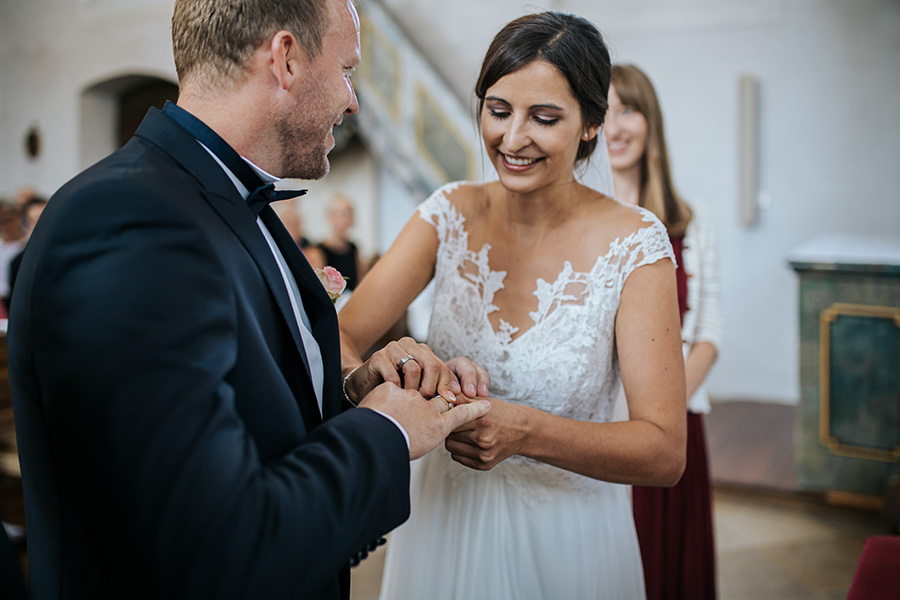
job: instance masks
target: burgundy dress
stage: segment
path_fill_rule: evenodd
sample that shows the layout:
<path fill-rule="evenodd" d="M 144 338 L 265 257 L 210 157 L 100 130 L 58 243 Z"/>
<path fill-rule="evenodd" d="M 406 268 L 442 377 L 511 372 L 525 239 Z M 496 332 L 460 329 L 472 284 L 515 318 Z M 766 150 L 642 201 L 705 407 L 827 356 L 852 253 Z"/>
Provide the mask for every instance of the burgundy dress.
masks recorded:
<path fill-rule="evenodd" d="M 715 552 L 713 536 L 711 489 L 703 421 L 703 415 L 689 412 L 687 419 L 687 448 L 686 467 L 680 482 L 671 488 L 633 486 L 633 502 L 634 516 L 643 562 L 647 600 L 704 600 L 716 598 L 715 575 Z M 679 307 L 682 320 L 687 308 L 687 277 L 682 266 L 683 236 L 670 236 L 678 267 L 676 273 Z"/>

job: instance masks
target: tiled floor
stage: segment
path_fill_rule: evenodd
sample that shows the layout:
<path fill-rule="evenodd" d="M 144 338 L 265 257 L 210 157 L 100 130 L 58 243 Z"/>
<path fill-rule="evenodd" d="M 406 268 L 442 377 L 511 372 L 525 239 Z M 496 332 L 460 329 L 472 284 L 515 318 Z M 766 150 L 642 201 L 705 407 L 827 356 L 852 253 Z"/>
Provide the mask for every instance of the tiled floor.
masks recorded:
<path fill-rule="evenodd" d="M 717 567 L 720 598 L 724 600 L 804 600 L 809 599 L 834 600 L 846 598 L 866 538 L 872 535 L 891 533 L 889 524 L 875 516 L 852 510 L 826 506 L 819 502 L 736 490 L 716 489 L 714 512 L 718 563 Z"/>
<path fill-rule="evenodd" d="M 827 505 L 818 497 L 793 490 L 792 407 L 751 403 L 714 406 L 712 417 L 706 421 L 715 490 L 714 509 L 719 599 L 726 600 L 842 600 L 846 598 L 866 537 L 893 532 L 891 525 L 874 514 Z M 353 571 L 352 600 L 375 600 L 378 595 L 385 551 L 381 548 Z"/>

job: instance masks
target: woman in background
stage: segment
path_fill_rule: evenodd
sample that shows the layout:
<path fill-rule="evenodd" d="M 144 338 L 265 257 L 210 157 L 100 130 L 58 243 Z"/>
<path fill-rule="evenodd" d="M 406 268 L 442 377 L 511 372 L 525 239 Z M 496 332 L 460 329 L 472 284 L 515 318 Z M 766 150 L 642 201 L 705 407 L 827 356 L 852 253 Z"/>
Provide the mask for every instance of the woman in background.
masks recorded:
<path fill-rule="evenodd" d="M 687 465 L 681 481 L 672 488 L 633 486 L 633 501 L 635 522 L 641 547 L 648 600 L 681 599 L 704 600 L 716 597 L 715 561 L 709 471 L 702 415 L 711 409 L 703 384 L 717 356 L 724 331 L 718 301 L 718 270 L 714 233 L 701 207 L 689 205 L 675 191 L 671 178 L 661 111 L 652 83 L 639 68 L 629 65 L 615 65 L 613 69 L 608 115 L 605 128 L 616 196 L 619 201 L 649 209 L 666 225 L 677 263 L 676 279 L 684 345 L 688 418 Z"/>
<path fill-rule="evenodd" d="M 327 213 L 328 219 L 331 226 L 331 233 L 317 246 L 321 253 L 321 262 L 325 265 L 334 267 L 347 279 L 347 290 L 354 290 L 366 271 L 366 265 L 361 259 L 358 248 L 349 236 L 354 224 L 355 218 L 353 205 L 347 197 L 342 195 L 335 195 L 328 206 Z"/>
<path fill-rule="evenodd" d="M 300 248 L 307 260 L 314 269 L 320 269 L 326 266 L 323 254 L 319 247 L 305 236 L 303 219 L 297 209 L 296 200 L 288 200 L 273 203 L 272 206 L 276 213 L 291 236 Z"/>

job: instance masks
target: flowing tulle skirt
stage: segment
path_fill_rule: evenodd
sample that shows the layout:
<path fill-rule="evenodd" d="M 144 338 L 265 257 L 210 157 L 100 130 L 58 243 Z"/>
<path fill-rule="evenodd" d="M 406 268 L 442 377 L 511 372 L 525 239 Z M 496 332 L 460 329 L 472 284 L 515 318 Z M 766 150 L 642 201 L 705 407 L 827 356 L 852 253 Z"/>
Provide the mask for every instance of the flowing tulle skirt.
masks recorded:
<path fill-rule="evenodd" d="M 627 486 L 592 481 L 590 490 L 575 489 L 570 485 L 542 485 L 521 478 L 516 466 L 504 463 L 491 472 L 472 472 L 452 462 L 443 447 L 413 464 L 412 513 L 410 520 L 389 536 L 381 600 L 459 600 L 640 599 L 644 597 L 643 577 Z"/>

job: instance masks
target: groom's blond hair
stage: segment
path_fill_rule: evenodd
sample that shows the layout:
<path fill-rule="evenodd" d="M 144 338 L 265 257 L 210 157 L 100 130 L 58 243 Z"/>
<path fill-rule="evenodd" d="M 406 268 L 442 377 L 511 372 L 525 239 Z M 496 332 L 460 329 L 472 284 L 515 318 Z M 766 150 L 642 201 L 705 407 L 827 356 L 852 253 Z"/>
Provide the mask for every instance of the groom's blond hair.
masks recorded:
<path fill-rule="evenodd" d="M 245 75 L 249 57 L 278 31 L 285 30 L 294 35 L 309 57 L 314 58 L 320 53 L 329 19 L 329 0 L 176 0 L 172 20 L 173 55 L 179 82 L 189 81 L 194 84 L 213 89 L 227 83 L 239 83 Z"/>

